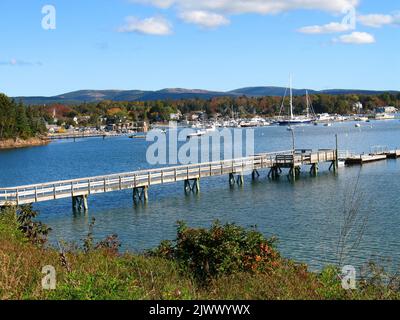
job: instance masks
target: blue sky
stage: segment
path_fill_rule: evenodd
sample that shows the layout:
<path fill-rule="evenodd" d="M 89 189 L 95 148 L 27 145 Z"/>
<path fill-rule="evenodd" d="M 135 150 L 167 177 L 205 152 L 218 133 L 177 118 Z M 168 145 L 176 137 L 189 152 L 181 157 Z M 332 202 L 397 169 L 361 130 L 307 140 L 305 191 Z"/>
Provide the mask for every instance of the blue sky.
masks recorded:
<path fill-rule="evenodd" d="M 0 24 L 0 91 L 10 96 L 29 95 L 49 96 L 82 89 L 135 89 L 156 90 L 169 87 L 197 88 L 213 90 L 232 90 L 240 87 L 269 85 L 284 86 L 288 83 L 289 74 L 293 74 L 293 86 L 299 88 L 325 89 L 330 88 L 399 89 L 400 61 L 400 5 L 398 0 L 279 0 L 87 0 L 83 1 L 73 0 L 0 0 L 1 17 Z M 42 6 L 52 4 L 56 10 L 56 30 L 42 29 Z M 342 23 L 344 16 L 355 17 L 356 26 L 349 22 Z"/>

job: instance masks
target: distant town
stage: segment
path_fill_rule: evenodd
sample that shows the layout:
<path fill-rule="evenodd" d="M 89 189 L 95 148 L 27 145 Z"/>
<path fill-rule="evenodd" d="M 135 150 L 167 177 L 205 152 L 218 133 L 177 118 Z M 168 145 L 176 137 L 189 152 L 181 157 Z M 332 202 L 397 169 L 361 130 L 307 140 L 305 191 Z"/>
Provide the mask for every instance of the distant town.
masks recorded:
<path fill-rule="evenodd" d="M 189 127 L 200 130 L 204 129 L 211 130 L 217 128 L 237 128 L 271 126 L 281 124 L 283 120 L 290 118 L 290 112 L 286 111 L 287 107 L 282 103 L 279 112 L 268 114 L 259 111 L 255 107 L 251 113 L 248 105 L 226 105 L 222 112 L 218 112 L 222 107 L 211 110 L 208 105 L 212 101 L 204 101 L 204 107 L 199 107 L 199 110 L 178 105 L 152 107 L 148 105 L 141 108 L 142 112 L 122 106 L 120 102 L 101 102 L 96 107 L 96 113 L 91 115 L 74 111 L 74 107 L 56 104 L 51 106 L 44 106 L 40 107 L 46 115 L 46 127 L 50 137 L 87 136 L 132 134 L 140 132 L 146 132 L 152 128 L 163 127 L 167 126 L 170 121 L 174 122 L 183 127 Z M 366 106 L 358 100 L 352 104 L 350 110 L 342 114 L 325 112 L 317 113 L 311 102 L 303 110 L 301 103 L 295 108 L 299 115 L 305 119 L 309 119 L 314 125 L 330 126 L 332 122 L 353 121 L 368 122 L 372 120 L 383 120 L 396 119 L 398 107 L 384 105 L 372 107 L 371 105 Z M 104 110 L 104 103 L 109 106 L 103 114 L 96 116 L 99 110 Z M 196 100 L 197 104 L 202 101 Z M 176 101 L 171 103 L 176 104 Z"/>
<path fill-rule="evenodd" d="M 84 136 L 134 135 L 154 128 L 167 126 L 170 121 L 176 122 L 179 126 L 193 127 L 200 136 L 205 130 L 213 130 L 224 127 L 237 128 L 266 126 L 283 124 L 288 125 L 306 123 L 329 126 L 334 122 L 343 121 L 364 121 L 393 119 L 397 116 L 400 100 L 400 94 L 387 92 L 378 94 L 310 94 L 306 90 L 304 95 L 295 95 L 286 90 L 284 96 L 216 96 L 205 99 L 198 98 L 157 100 L 151 101 L 116 101 L 106 100 L 88 103 L 64 104 L 58 103 L 35 105 L 27 105 L 20 101 L 2 95 L 0 121 L 4 124 L 0 136 L 6 147 L 15 145 L 12 141 L 5 144 L 4 140 L 24 140 L 41 138 L 33 144 L 42 144 L 44 139 L 70 138 Z"/>

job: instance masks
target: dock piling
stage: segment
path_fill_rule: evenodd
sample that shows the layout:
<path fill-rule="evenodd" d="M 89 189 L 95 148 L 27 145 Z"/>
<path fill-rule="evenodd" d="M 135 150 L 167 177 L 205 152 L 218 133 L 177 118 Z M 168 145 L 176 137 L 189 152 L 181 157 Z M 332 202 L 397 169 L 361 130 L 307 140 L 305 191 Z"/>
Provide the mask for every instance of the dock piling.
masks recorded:
<path fill-rule="evenodd" d="M 191 193 L 189 192 L 196 193 L 200 192 L 200 178 L 195 178 L 193 179 L 188 179 L 184 181 L 184 190 L 186 194 L 187 194 Z"/>
<path fill-rule="evenodd" d="M 256 180 L 256 178 L 257 178 L 261 175 L 259 173 L 255 168 L 252 172 L 252 180 Z"/>
<path fill-rule="evenodd" d="M 278 179 L 280 175 L 281 172 L 282 174 L 282 170 L 279 167 L 275 166 L 271 168 L 268 174 L 268 178 L 274 180 Z"/>
<path fill-rule="evenodd" d="M 293 183 L 294 182 L 296 181 L 296 167 L 294 166 L 292 166 L 289 171 L 289 177 Z"/>
<path fill-rule="evenodd" d="M 244 183 L 244 177 L 242 172 L 238 174 L 237 174 L 236 178 L 234 173 L 230 173 L 229 176 L 229 184 L 232 188 L 235 184 L 239 185 L 243 185 Z"/>
<path fill-rule="evenodd" d="M 148 186 L 143 186 L 141 187 L 137 187 L 133 188 L 133 199 L 134 203 L 138 203 L 136 202 L 141 201 L 147 202 L 148 200 Z"/>
<path fill-rule="evenodd" d="M 88 195 L 82 195 L 78 196 L 73 196 L 72 199 L 72 205 L 73 211 L 80 211 L 84 210 L 85 212 L 88 211 Z"/>
<path fill-rule="evenodd" d="M 318 163 L 316 163 L 312 165 L 310 170 L 310 174 L 313 176 L 317 176 L 319 171 L 319 168 Z"/>

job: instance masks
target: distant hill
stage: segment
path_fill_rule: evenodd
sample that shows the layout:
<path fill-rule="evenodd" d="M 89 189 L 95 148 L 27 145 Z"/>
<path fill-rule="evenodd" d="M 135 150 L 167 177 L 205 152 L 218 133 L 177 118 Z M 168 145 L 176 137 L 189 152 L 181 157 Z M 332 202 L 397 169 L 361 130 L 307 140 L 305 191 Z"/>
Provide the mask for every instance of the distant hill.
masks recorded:
<path fill-rule="evenodd" d="M 340 89 L 332 89 L 328 90 L 323 90 L 318 93 L 322 93 L 334 95 L 351 94 L 367 95 L 371 95 L 387 93 L 396 94 L 400 93 L 400 91 L 389 90 L 385 91 L 364 90 L 360 90 L 354 89 L 356 90 Z"/>
<path fill-rule="evenodd" d="M 276 87 L 271 86 L 267 87 L 249 87 L 237 89 L 229 92 L 227 93 L 238 95 L 243 95 L 255 97 L 270 96 L 284 96 L 286 91 L 286 94 L 289 94 L 289 89 L 282 87 Z M 293 89 L 293 94 L 297 96 L 298 95 L 305 95 L 307 90 L 308 89 Z M 309 90 L 307 91 L 311 94 L 318 93 L 318 91 L 313 90 Z"/>
<path fill-rule="evenodd" d="M 81 90 L 50 97 L 14 97 L 17 101 L 22 100 L 25 104 L 32 105 L 37 105 L 57 103 L 68 104 L 97 102 L 105 100 L 118 101 L 138 101 L 187 99 L 191 98 L 208 99 L 220 96 L 250 96 L 254 97 L 271 96 L 283 96 L 287 89 L 283 87 L 263 86 L 258 87 L 250 87 L 242 88 L 226 92 L 211 91 L 196 89 L 170 88 L 157 91 L 127 90 Z M 311 94 L 329 94 L 333 95 L 346 94 L 381 94 L 386 92 L 393 93 L 400 93 L 400 91 L 381 91 L 361 90 L 335 89 L 318 91 L 309 89 L 308 92 Z M 293 89 L 293 94 L 297 96 L 306 94 L 306 89 Z"/>

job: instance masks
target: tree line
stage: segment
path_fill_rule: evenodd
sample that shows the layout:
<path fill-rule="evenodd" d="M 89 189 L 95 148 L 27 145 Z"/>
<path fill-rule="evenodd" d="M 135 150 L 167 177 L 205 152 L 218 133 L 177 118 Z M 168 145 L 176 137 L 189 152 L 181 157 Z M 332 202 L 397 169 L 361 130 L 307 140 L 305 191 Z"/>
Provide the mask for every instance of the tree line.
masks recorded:
<path fill-rule="evenodd" d="M 26 107 L 21 103 L 9 98 L 5 95 L 0 93 L 0 140 L 15 138 L 26 139 L 37 136 L 46 132 L 46 129 L 44 120 L 39 109 L 35 107 Z"/>
<path fill-rule="evenodd" d="M 21 102 L 17 102 L 0 93 L 0 139 L 13 138 L 28 138 L 45 132 L 45 122 L 52 124 L 63 124 L 77 126 L 73 118 L 78 117 L 79 126 L 97 126 L 104 125 L 106 121 L 130 121 L 137 122 L 146 121 L 150 122 L 161 121 L 168 121 L 171 114 L 180 112 L 184 117 L 198 111 L 204 112 L 210 117 L 217 115 L 224 117 L 251 117 L 256 114 L 267 117 L 276 116 L 281 113 L 287 113 L 288 98 L 285 102 L 285 109 L 281 108 L 283 98 L 270 96 L 263 97 L 231 96 L 221 96 L 208 99 L 194 98 L 190 99 L 143 101 L 105 101 L 70 105 L 58 104 L 31 106 L 24 106 Z M 400 94 L 385 93 L 377 95 L 367 95 L 347 94 L 339 95 L 319 94 L 309 95 L 315 113 L 352 114 L 359 111 L 354 109 L 354 104 L 360 101 L 363 105 L 363 112 L 370 113 L 377 107 L 391 105 L 396 107 L 400 106 Z M 305 96 L 296 96 L 293 101 L 296 114 L 302 114 L 306 108 L 306 101 Z"/>
<path fill-rule="evenodd" d="M 205 112 L 210 117 L 217 115 L 230 118 L 234 115 L 240 117 L 250 117 L 256 114 L 268 117 L 277 116 L 280 112 L 287 113 L 288 101 L 286 97 L 285 108 L 281 109 L 283 97 L 253 97 L 241 96 L 237 97 L 223 96 L 209 99 L 191 99 L 144 101 L 104 101 L 92 103 L 85 103 L 67 106 L 59 104 L 38 107 L 45 116 L 47 120 L 51 122 L 54 110 L 59 121 L 73 124 L 72 118 L 86 115 L 85 124 L 97 125 L 102 118 L 127 119 L 133 121 L 147 121 L 152 122 L 169 120 L 171 114 L 179 112 L 184 115 L 199 111 Z M 389 105 L 398 107 L 400 102 L 400 94 L 385 93 L 378 95 L 358 95 L 354 94 L 338 95 L 321 94 L 309 95 L 315 113 L 352 114 L 359 111 L 354 109 L 354 104 L 360 101 L 363 105 L 363 112 L 367 113 L 371 112 L 377 107 Z M 296 115 L 304 112 L 306 108 L 306 96 L 295 96 L 293 101 Z"/>

